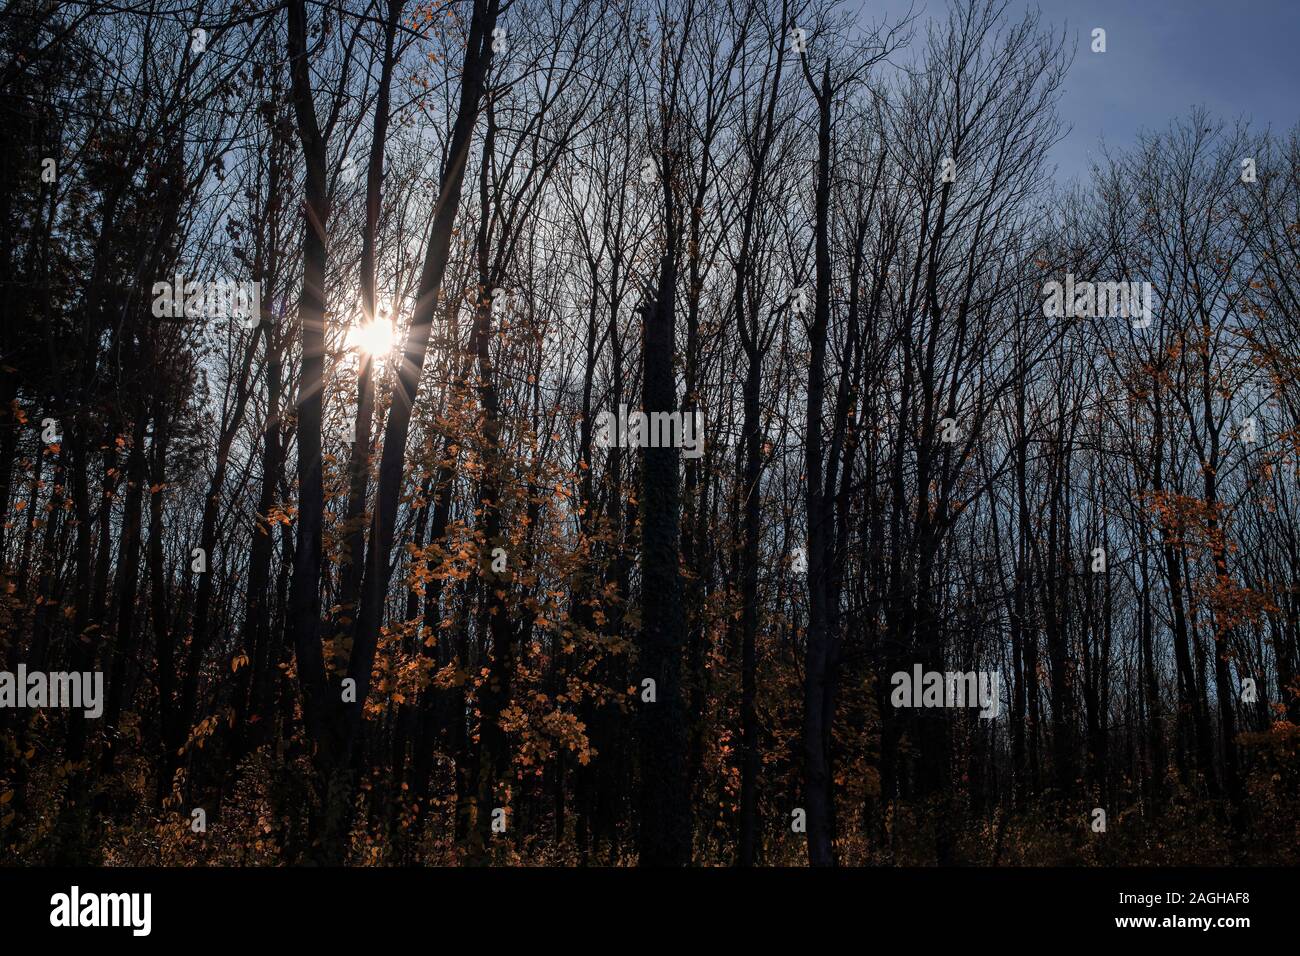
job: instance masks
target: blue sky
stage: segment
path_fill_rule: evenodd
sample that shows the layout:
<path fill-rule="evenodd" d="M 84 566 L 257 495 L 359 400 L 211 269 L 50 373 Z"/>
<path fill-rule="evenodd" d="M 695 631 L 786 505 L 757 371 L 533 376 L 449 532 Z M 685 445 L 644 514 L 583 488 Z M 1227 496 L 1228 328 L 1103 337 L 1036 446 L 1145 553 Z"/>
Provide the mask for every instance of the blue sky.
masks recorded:
<path fill-rule="evenodd" d="M 1039 8 L 1044 26 L 1068 27 L 1068 40 L 1078 48 L 1060 98 L 1059 114 L 1070 131 L 1051 155 L 1061 182 L 1085 175 L 1102 139 L 1113 148 L 1131 144 L 1141 129 L 1159 129 L 1200 104 L 1221 120 L 1250 119 L 1253 129 L 1271 125 L 1275 133 L 1284 134 L 1300 120 L 1300 0 L 1009 0 L 1008 15 L 1018 19 L 1025 9 Z M 878 20 L 883 13 L 892 18 L 909 9 L 909 0 L 858 0 L 867 20 Z M 928 17 L 945 17 L 948 0 L 915 0 L 918 38 Z M 1107 53 L 1092 54 L 1090 33 L 1095 26 L 1106 29 Z"/>

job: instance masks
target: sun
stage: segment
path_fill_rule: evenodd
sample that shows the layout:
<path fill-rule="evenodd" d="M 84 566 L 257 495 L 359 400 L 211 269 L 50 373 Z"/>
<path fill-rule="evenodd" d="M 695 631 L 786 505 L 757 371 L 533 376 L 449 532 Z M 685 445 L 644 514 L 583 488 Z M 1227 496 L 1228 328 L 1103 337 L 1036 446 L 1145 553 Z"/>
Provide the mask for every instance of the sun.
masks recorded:
<path fill-rule="evenodd" d="M 373 357 L 383 357 L 390 353 L 394 344 L 394 330 L 391 322 L 384 319 L 376 319 L 363 325 L 353 327 L 349 333 L 349 346 Z"/>

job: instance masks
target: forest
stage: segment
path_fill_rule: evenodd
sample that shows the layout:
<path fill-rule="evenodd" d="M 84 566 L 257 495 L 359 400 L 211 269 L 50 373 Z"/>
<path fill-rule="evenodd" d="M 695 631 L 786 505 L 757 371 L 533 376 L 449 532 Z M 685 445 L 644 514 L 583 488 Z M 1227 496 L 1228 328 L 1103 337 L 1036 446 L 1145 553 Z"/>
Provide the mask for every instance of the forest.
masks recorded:
<path fill-rule="evenodd" d="M 1058 101 L 1077 58 L 1104 54 L 1107 41 L 999 0 L 953 0 L 924 16 L 814 0 L 7 0 L 0 26 L 0 865 L 1068 866 L 1300 864 L 1300 134 L 1195 107 L 1100 155 L 1085 178 L 1061 183 L 1048 156 L 1065 132 Z"/>

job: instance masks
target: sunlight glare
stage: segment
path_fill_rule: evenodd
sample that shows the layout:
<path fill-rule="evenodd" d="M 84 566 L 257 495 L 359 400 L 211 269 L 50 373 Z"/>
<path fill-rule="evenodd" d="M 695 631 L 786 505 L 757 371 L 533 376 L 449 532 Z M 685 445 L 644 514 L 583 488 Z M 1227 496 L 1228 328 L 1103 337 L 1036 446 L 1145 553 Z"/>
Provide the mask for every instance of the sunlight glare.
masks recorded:
<path fill-rule="evenodd" d="M 384 319 L 377 319 L 363 325 L 354 327 L 350 333 L 351 347 L 359 350 L 372 357 L 383 357 L 390 353 L 394 344 L 394 330 L 391 322 Z"/>

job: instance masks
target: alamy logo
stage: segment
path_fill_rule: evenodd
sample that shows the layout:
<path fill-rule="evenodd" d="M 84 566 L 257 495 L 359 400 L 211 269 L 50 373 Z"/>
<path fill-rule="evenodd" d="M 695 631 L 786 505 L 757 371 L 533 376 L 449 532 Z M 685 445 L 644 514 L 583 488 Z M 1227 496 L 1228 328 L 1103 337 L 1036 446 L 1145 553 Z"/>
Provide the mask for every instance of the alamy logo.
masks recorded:
<path fill-rule="evenodd" d="M 701 457 L 703 453 L 703 414 L 699 410 L 692 413 L 672 412 L 629 412 L 626 404 L 620 404 L 617 415 L 602 410 L 597 417 L 597 432 L 594 438 L 597 447 L 677 447 L 683 449 L 684 457 L 692 459 Z"/>
<path fill-rule="evenodd" d="M 172 281 L 161 281 L 154 284 L 151 291 L 154 296 L 152 309 L 154 317 L 181 318 L 231 318 L 240 320 L 246 329 L 257 327 L 261 317 L 261 282 L 220 280 L 208 282 L 187 281 L 178 273 Z"/>
<path fill-rule="evenodd" d="M 99 718 L 103 711 L 103 692 L 104 676 L 102 672 L 58 672 L 28 671 L 25 664 L 18 664 L 17 673 L 0 670 L 0 707 L 19 708 L 54 707 L 59 708 L 84 709 L 86 718 Z"/>
<path fill-rule="evenodd" d="M 1134 328 L 1146 328 L 1151 324 L 1153 317 L 1153 288 L 1150 282 L 1076 282 L 1073 273 L 1067 273 L 1065 282 L 1050 281 L 1043 285 L 1044 302 L 1043 315 L 1049 318 L 1132 318 Z"/>
<path fill-rule="evenodd" d="M 69 893 L 56 893 L 51 898 L 50 924 L 54 927 L 131 927 L 134 936 L 148 936 L 151 931 L 151 893 L 81 893 L 78 886 L 73 885 Z"/>
<path fill-rule="evenodd" d="M 914 665 L 912 672 L 896 671 L 891 678 L 892 691 L 891 702 L 895 708 L 912 707 L 980 707 L 979 717 L 986 719 L 996 718 L 1000 713 L 999 674 L 995 672 L 923 672 L 919 663 Z"/>

